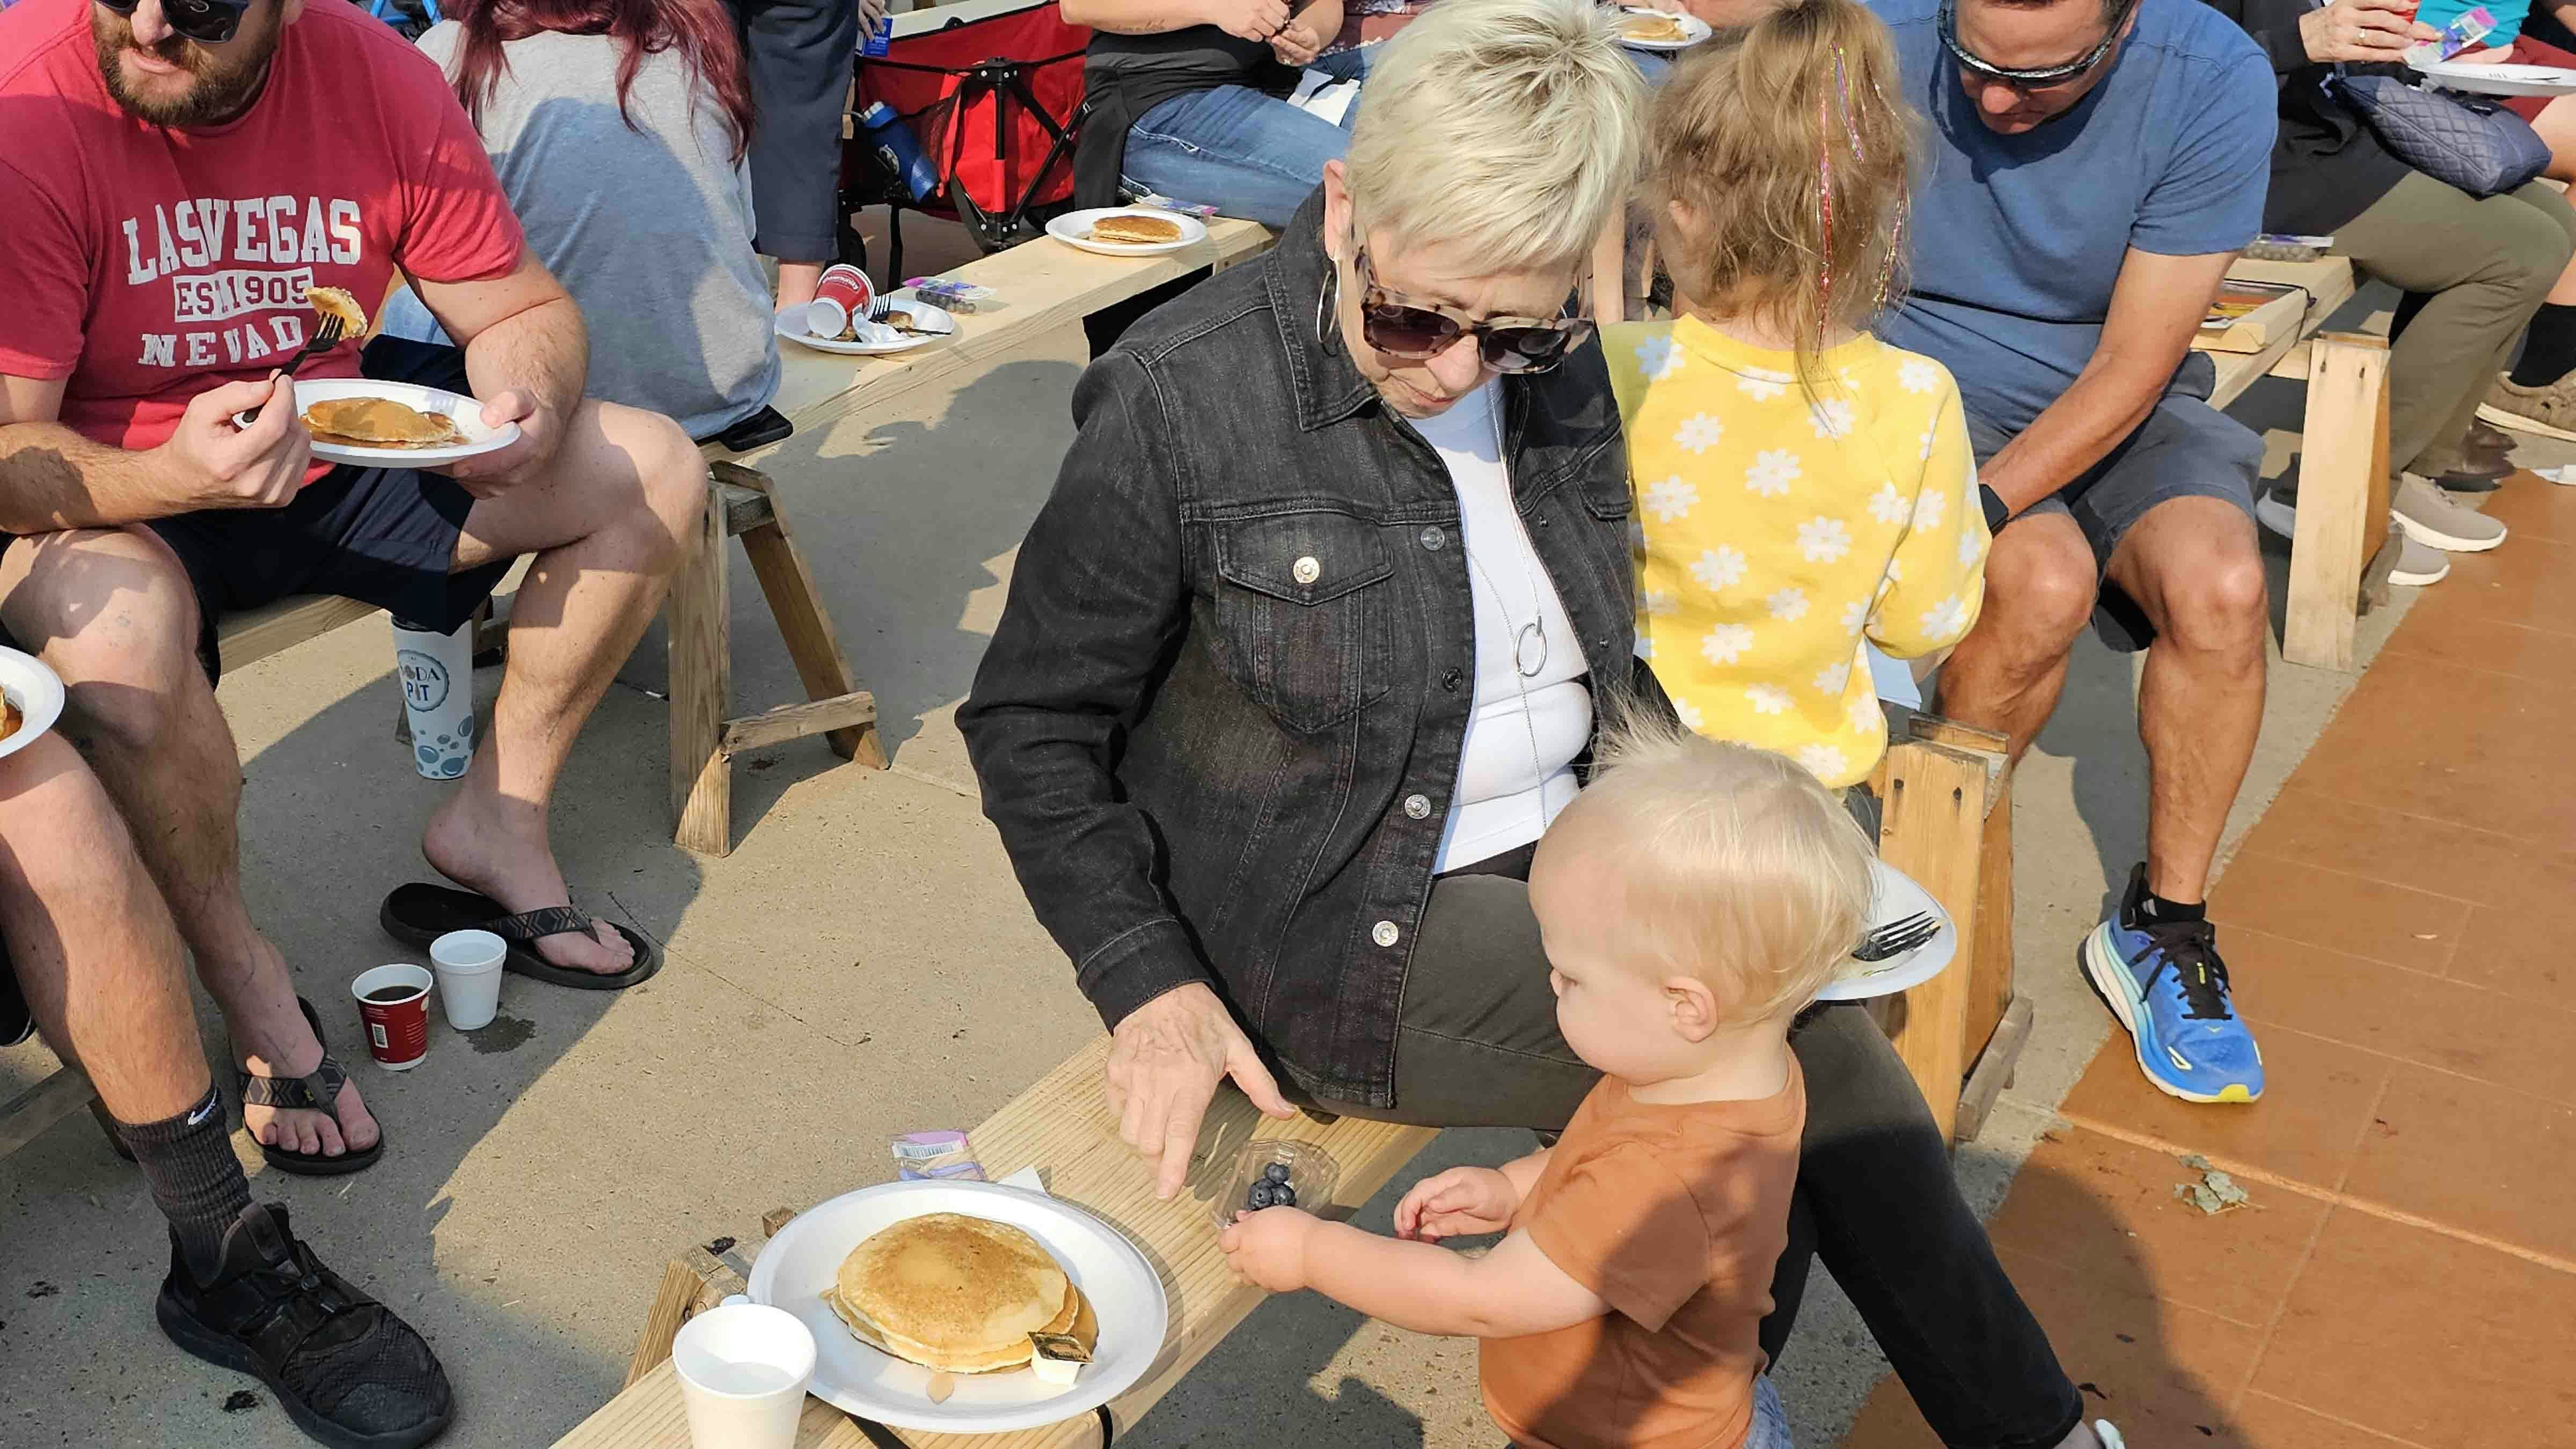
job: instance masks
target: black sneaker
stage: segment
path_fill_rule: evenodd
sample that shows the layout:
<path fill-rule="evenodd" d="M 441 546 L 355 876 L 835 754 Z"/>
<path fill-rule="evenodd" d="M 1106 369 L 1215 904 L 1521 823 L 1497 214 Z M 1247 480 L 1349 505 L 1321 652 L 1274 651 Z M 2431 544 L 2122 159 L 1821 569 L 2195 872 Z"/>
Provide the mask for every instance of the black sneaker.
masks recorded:
<path fill-rule="evenodd" d="M 211 1283 L 200 1286 L 174 1239 L 171 1270 L 157 1301 L 157 1319 L 168 1336 L 183 1349 L 207 1361 L 255 1376 L 267 1384 L 296 1425 L 314 1439 L 335 1449 L 411 1449 L 438 1437 L 453 1418 L 453 1398 L 445 1374 L 428 1346 L 408 1324 L 319 1263 L 311 1249 L 293 1238 L 283 1206 L 252 1204 L 226 1233 L 219 1270 Z"/>

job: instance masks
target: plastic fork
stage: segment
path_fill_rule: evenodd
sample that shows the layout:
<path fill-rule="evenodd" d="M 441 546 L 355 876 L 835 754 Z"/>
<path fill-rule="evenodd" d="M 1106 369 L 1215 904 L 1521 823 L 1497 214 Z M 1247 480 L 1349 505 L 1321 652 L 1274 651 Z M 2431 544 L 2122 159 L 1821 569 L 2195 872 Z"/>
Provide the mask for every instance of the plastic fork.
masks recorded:
<path fill-rule="evenodd" d="M 1929 912 L 1921 912 L 1877 927 L 1867 932 L 1851 953 L 1854 959 L 1866 962 L 1882 961 L 1915 949 L 1931 941 L 1943 927 L 1939 916 Z"/>
<path fill-rule="evenodd" d="M 280 372 L 280 378 L 291 380 L 296 372 L 305 362 L 338 344 L 345 334 L 345 322 L 338 315 L 319 315 L 319 324 L 311 337 Z M 246 411 L 234 415 L 233 420 L 237 427 L 247 430 L 252 424 L 253 413 Z"/>

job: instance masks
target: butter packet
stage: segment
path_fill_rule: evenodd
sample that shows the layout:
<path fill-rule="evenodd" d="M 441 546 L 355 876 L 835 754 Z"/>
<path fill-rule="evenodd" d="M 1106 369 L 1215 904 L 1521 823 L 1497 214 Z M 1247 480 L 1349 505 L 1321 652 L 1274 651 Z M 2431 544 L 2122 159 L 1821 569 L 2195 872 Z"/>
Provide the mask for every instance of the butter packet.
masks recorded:
<path fill-rule="evenodd" d="M 988 1180 L 979 1162 L 975 1160 L 966 1133 L 955 1131 L 932 1131 L 898 1135 L 890 1140 L 890 1150 L 897 1163 L 899 1180 Z"/>

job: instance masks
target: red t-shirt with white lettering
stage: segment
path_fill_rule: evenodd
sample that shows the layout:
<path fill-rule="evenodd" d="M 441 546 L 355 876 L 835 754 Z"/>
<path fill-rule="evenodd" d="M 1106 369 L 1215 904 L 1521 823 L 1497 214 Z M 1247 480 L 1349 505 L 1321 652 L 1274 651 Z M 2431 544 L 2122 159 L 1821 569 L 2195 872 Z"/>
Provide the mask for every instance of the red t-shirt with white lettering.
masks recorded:
<path fill-rule="evenodd" d="M 342 287 L 372 314 L 398 265 L 410 276 L 447 283 L 496 277 L 516 266 L 524 238 L 476 134 L 437 65 L 347 0 L 311 0 L 281 37 L 264 91 L 244 115 L 221 127 L 172 131 L 126 115 L 106 93 L 91 37 L 89 0 L 20 0 L 0 13 L 0 320 L 0 374 L 66 382 L 60 421 L 98 443 L 144 451 L 167 440 L 191 396 L 228 381 L 261 379 L 306 341 L 308 284 Z M 305 364 L 299 378 L 357 376 L 359 343 L 354 339 Z"/>

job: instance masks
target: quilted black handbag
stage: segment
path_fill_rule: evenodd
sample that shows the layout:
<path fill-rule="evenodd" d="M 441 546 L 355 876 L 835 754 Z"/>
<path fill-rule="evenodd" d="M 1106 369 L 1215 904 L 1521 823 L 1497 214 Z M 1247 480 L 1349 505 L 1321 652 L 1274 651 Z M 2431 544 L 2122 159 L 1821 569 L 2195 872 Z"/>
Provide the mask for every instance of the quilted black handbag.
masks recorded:
<path fill-rule="evenodd" d="M 2480 199 L 2514 190 L 2539 177 L 2551 161 L 2551 152 L 2529 124 L 2497 102 L 2413 86 L 2390 76 L 2342 75 L 2333 82 L 2334 92 L 2370 127 L 2388 151 L 2413 168 Z"/>

